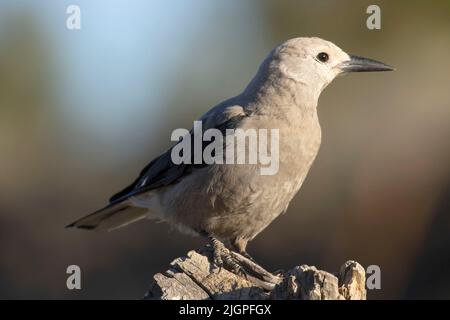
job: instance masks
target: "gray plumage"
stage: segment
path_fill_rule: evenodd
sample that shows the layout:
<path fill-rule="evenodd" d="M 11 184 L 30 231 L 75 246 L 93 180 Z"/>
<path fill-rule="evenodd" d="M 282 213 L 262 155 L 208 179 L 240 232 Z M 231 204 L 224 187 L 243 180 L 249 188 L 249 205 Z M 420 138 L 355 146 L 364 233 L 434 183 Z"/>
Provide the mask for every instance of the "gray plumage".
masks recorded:
<path fill-rule="evenodd" d="M 113 229 L 144 218 L 154 218 L 167 222 L 181 231 L 196 234 L 206 234 L 233 245 L 239 252 L 244 252 L 248 241 L 254 238 L 278 216 L 286 210 L 290 202 L 301 186 L 319 150 L 321 139 L 321 130 L 317 113 L 318 98 L 323 89 L 337 76 L 345 72 L 356 71 L 380 71 L 393 70 L 388 66 L 373 60 L 350 56 L 330 42 L 317 38 L 294 38 L 276 47 L 261 64 L 257 73 L 242 93 L 219 104 L 202 116 L 203 129 L 216 128 L 222 131 L 226 128 L 279 129 L 279 169 L 276 175 L 261 175 L 258 164 L 248 164 L 176 165 L 172 163 L 169 150 L 151 162 L 133 184 L 111 198 L 111 203 L 106 207 L 69 225 L 90 229 Z"/>

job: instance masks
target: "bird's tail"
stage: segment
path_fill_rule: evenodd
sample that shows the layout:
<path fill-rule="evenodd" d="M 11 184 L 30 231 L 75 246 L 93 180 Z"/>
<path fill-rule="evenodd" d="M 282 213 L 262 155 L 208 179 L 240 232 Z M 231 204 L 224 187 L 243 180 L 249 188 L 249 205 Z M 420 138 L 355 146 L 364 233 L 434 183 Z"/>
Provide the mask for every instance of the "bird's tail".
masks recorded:
<path fill-rule="evenodd" d="M 67 228 L 74 227 L 83 229 L 94 230 L 106 230 L 110 231 L 124 226 L 145 218 L 148 213 L 148 209 L 135 207 L 132 207 L 128 199 L 119 203 L 109 205 L 70 224 L 65 227 Z"/>

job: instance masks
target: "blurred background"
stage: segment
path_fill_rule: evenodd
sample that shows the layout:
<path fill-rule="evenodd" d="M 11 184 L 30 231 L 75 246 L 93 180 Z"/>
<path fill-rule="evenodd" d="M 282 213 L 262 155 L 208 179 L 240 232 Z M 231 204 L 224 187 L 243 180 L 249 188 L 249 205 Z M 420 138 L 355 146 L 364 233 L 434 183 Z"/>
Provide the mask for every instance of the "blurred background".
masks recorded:
<path fill-rule="evenodd" d="M 333 272 L 348 259 L 355 259 L 365 266 L 375 264 L 381 267 L 381 289 L 368 292 L 371 299 L 450 298 L 450 1 L 282 1 L 276 0 L 215 1 L 201 0 L 139 1 L 83 0 L 63 1 L 1 0 L 0 7 L 0 298 L 7 299 L 119 299 L 140 299 L 149 286 L 153 273 L 165 270 L 173 259 L 205 244 L 203 240 L 181 235 L 162 224 L 146 221 L 109 233 L 97 233 L 63 229 L 66 224 L 106 204 L 108 197 L 132 181 L 144 165 L 170 145 L 170 134 L 175 128 L 192 126 L 192 121 L 221 100 L 239 93 L 254 74 L 260 62 L 275 45 L 289 38 L 300 36 L 317 36 L 332 41 L 349 53 L 375 58 L 395 66 L 398 71 L 390 73 L 350 75 L 335 82 L 324 91 L 319 104 L 323 141 L 319 155 L 299 194 L 295 198 L 286 214 L 281 216 L 249 245 L 249 252 L 269 270 L 287 269 L 300 264 L 310 264 Z M 82 272 L 82 290 L 69 291 L 66 287 L 66 267 L 71 264 L 80 265 Z M 381 30 L 368 30 L 366 7 L 375 3 L 381 7 Z M 66 9 L 72 3 L 81 7 L 81 30 L 68 30 Z"/>

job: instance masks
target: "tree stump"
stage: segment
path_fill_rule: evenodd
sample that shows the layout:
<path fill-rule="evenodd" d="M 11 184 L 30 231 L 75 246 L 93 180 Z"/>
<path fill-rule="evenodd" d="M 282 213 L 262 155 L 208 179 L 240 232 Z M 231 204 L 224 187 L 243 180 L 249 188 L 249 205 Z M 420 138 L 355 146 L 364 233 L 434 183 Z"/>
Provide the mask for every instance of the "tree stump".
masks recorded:
<path fill-rule="evenodd" d="M 365 269 L 355 261 L 348 261 L 342 265 L 339 271 L 334 274 L 319 270 L 315 267 L 305 265 L 297 266 L 286 272 L 273 275 L 260 267 L 250 260 L 232 251 L 233 256 L 245 267 L 250 266 L 262 273 L 258 278 L 251 275 L 246 277 L 237 275 L 223 268 L 219 269 L 212 263 L 212 249 L 208 246 L 200 250 L 188 252 L 186 257 L 181 257 L 174 260 L 167 271 L 154 275 L 149 291 L 145 294 L 144 299 L 174 300 L 203 300 L 207 299 L 220 300 L 266 300 L 289 299 L 312 300 L 366 300 L 365 277 Z"/>

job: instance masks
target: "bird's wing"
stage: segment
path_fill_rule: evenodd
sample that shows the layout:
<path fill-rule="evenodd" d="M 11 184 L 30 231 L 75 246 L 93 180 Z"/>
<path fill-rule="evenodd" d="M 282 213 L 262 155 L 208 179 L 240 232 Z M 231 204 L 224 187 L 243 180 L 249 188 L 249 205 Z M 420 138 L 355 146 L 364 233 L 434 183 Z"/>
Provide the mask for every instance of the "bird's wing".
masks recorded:
<path fill-rule="evenodd" d="M 171 157 L 171 153 L 174 145 L 169 150 L 151 161 L 141 172 L 138 178 L 130 185 L 110 198 L 110 204 L 115 204 L 123 201 L 131 197 L 150 190 L 156 189 L 160 187 L 169 185 L 177 182 L 185 176 L 192 172 L 193 168 L 200 168 L 208 165 L 204 163 L 198 164 L 194 164 L 193 158 L 194 154 L 191 152 L 192 160 L 190 164 L 173 164 Z M 242 107 L 238 106 L 232 106 L 224 109 L 213 109 L 207 113 L 200 119 L 203 125 L 203 131 L 211 128 L 215 128 L 219 130 L 224 134 L 226 129 L 234 128 L 238 127 L 239 123 L 247 116 Z M 203 149 L 212 142 L 203 141 Z M 193 130 L 190 130 L 191 140 L 193 142 Z"/>

